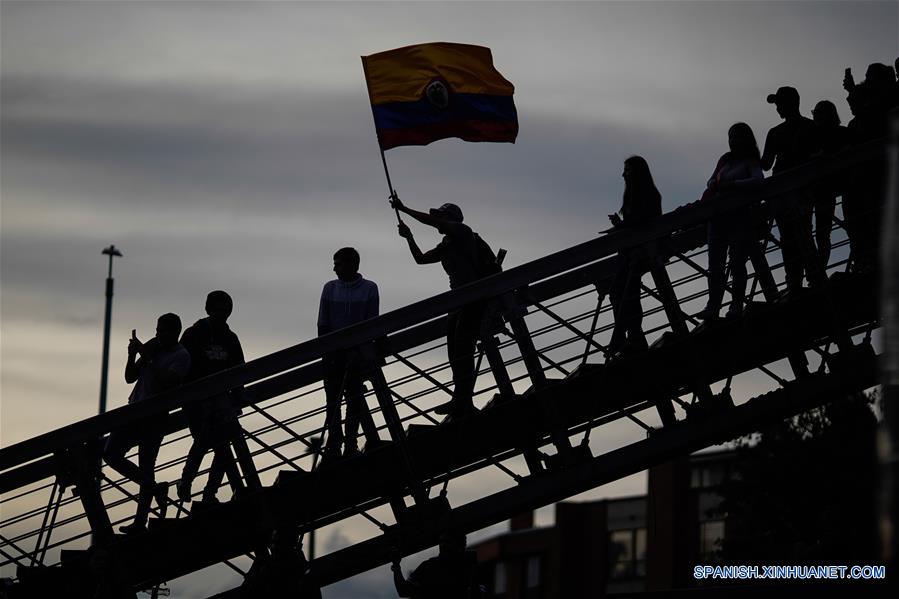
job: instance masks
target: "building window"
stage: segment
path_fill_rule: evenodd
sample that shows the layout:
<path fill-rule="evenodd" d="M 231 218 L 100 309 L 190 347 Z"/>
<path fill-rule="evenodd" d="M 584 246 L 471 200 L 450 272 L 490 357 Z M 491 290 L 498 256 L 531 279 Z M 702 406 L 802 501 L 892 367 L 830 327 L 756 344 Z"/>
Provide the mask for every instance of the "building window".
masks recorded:
<path fill-rule="evenodd" d="M 507 593 L 507 576 L 505 564 L 504 562 L 497 562 L 494 567 L 493 588 L 494 595 L 501 595 Z"/>
<path fill-rule="evenodd" d="M 635 535 L 635 554 L 634 569 L 636 577 L 645 577 L 646 575 L 647 532 L 647 529 L 643 528 L 639 528 L 634 531 Z"/>
<path fill-rule="evenodd" d="M 610 568 L 609 575 L 612 579 L 635 578 L 646 577 L 646 528 L 633 529 L 610 532 L 608 550 Z"/>
<path fill-rule="evenodd" d="M 725 524 L 724 520 L 712 520 L 705 522 L 701 522 L 699 526 L 699 531 L 700 537 L 699 542 L 700 558 L 706 561 L 710 561 L 715 558 L 725 534 Z"/>
<path fill-rule="evenodd" d="M 541 561 L 540 556 L 532 556 L 527 559 L 526 578 L 526 588 L 531 589 L 540 587 L 541 582 L 540 570 L 541 568 Z"/>
<path fill-rule="evenodd" d="M 728 474 L 726 465 L 716 465 L 694 466 L 691 472 L 691 488 L 697 489 L 700 488 L 710 488 L 719 486 L 727 479 Z"/>

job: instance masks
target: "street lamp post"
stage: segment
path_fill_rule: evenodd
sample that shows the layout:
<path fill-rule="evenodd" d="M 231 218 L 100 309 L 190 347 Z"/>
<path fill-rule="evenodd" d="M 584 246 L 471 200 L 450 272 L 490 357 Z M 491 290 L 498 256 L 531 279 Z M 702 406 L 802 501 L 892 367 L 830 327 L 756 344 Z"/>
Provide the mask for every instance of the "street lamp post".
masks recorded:
<path fill-rule="evenodd" d="M 104 334 L 101 373 L 100 395 L 99 402 L 99 414 L 106 412 L 107 396 L 107 389 L 108 369 L 112 305 L 114 282 L 112 275 L 113 261 L 114 257 L 122 257 L 121 251 L 113 245 L 102 250 L 102 254 L 109 256 L 108 271 L 108 275 L 106 280 L 105 293 L 106 300 L 105 313 Z"/>

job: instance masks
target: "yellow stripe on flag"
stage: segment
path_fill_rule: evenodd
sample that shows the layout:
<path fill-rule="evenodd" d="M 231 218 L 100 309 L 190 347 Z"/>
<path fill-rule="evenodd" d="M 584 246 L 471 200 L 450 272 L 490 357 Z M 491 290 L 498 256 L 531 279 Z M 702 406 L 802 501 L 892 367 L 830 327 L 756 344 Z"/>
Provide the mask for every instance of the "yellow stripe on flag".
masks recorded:
<path fill-rule="evenodd" d="M 515 87 L 494 68 L 490 48 L 474 45 L 440 42 L 409 46 L 362 57 L 371 103 L 375 105 L 393 102 L 413 102 L 421 99 L 425 87 L 436 78 L 442 78 L 454 93 L 512 95 Z"/>

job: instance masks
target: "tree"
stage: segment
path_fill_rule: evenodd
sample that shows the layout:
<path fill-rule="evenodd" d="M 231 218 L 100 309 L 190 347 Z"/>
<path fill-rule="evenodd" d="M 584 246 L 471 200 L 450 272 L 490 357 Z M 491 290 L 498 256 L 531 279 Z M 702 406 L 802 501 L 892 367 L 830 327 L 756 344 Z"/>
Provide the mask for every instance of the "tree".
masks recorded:
<path fill-rule="evenodd" d="M 876 450 L 877 420 L 872 410 L 879 394 L 859 393 L 781 422 L 753 436 L 742 439 L 738 448 L 737 475 L 719 488 L 723 498 L 720 510 L 726 518 L 726 532 L 719 556 L 727 563 L 765 564 L 842 563 L 870 563 L 877 551 L 876 496 L 878 469 Z"/>

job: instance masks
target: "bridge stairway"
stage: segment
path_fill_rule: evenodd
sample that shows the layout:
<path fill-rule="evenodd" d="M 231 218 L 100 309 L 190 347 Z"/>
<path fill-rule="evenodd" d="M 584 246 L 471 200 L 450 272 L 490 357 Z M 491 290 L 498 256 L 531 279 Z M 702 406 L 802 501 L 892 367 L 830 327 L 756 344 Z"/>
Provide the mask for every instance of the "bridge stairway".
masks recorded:
<path fill-rule="evenodd" d="M 234 558 L 265 551 L 273 530 L 293 527 L 304 533 L 389 504 L 395 521 L 381 526 L 379 536 L 311 561 L 311 572 L 323 586 L 386 562 L 391 546 L 407 554 L 434 544 L 441 528 L 477 530 L 527 508 L 544 505 L 647 468 L 653 464 L 751 432 L 768 423 L 876 383 L 876 357 L 869 343 L 871 331 L 879 326 L 876 271 L 842 274 L 837 241 L 829 281 L 779 302 L 756 282 L 750 295 L 770 301 L 750 304 L 741 318 L 709 322 L 690 331 L 688 303 L 702 299 L 703 293 L 682 293 L 707 275 L 695 261 L 705 242 L 705 221 L 716 213 L 764 201 L 769 206 L 781 196 L 836 170 L 849 169 L 879 151 L 872 145 L 775 178 L 756 194 L 735 196 L 728 208 L 694 204 L 670 213 L 645 231 L 614 233 L 324 337 L 270 355 L 134 406 L 127 406 L 0 450 L 0 490 L 10 503 L 46 487 L 41 481 L 54 479 L 46 510 L 31 509 L 17 516 L 4 511 L 0 533 L 0 565 L 17 565 L 18 596 L 42 596 L 54 589 L 144 589 Z M 266 430 L 287 433 L 288 440 L 269 444 L 248 429 L 247 438 L 278 459 L 269 474 L 269 485 L 243 492 L 233 500 L 186 517 L 179 505 L 179 518 L 153 518 L 146 534 L 112 535 L 111 491 L 124 492 L 120 484 L 91 484 L 99 437 L 118 427 L 164 413 L 171 436 L 185 429 L 183 405 L 245 385 L 244 408 L 271 423 Z M 315 469 L 315 431 L 293 432 L 294 420 L 269 415 L 265 403 L 322 381 L 321 356 L 367 343 L 377 355 L 413 370 L 410 376 L 440 392 L 450 391 L 431 368 L 410 363 L 413 352 L 443 337 L 446 313 L 474 301 L 492 301 L 498 316 L 483 336 L 481 353 L 494 384 L 481 392 L 492 397 L 479 412 L 458 421 L 442 423 L 380 374 L 373 379 L 373 391 L 388 439 L 369 447 L 363 454 Z M 597 362 L 606 352 L 599 340 L 603 300 L 616 267 L 616 251 L 660 239 L 666 256 L 647 291 L 648 315 L 662 321 L 651 349 Z M 456 479 L 520 455 L 526 457 L 527 473 L 513 473 L 515 486 L 456 507 L 434 490 Z M 658 411 L 660 427 L 645 426 L 647 438 L 594 457 L 587 442 L 571 443 L 575 435 L 583 435 L 647 411 Z M 60 504 L 83 508 L 66 522 L 84 521 L 96 540 L 90 550 L 69 550 L 85 533 L 52 545 L 63 550 L 56 564 L 45 561 Z M 779 389 L 735 405 L 728 392 L 732 378 L 759 369 L 778 380 Z M 551 352 L 563 342 L 537 347 L 534 340 L 548 328 L 528 329 L 535 313 L 585 347 L 562 361 Z M 558 306 L 588 293 L 596 296 L 596 306 L 575 316 L 560 316 Z M 766 366 L 789 359 L 794 380 L 787 380 Z M 822 356 L 816 373 L 797 365 L 809 351 Z M 8 533 L 30 518 L 43 520 L 32 532 Z M 670 281 L 664 263 L 682 266 L 683 277 Z M 63 499 L 63 488 L 74 486 L 79 498 Z M 286 456 L 288 443 L 301 447 L 302 455 Z M 34 551 L 24 550 L 23 541 L 37 536 Z M 712 384 L 726 381 L 724 392 L 712 393 Z M 672 401 L 684 408 L 684 417 L 677 419 Z M 776 236 L 767 255 L 776 260 Z"/>

